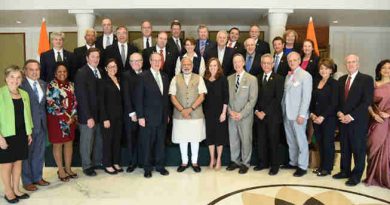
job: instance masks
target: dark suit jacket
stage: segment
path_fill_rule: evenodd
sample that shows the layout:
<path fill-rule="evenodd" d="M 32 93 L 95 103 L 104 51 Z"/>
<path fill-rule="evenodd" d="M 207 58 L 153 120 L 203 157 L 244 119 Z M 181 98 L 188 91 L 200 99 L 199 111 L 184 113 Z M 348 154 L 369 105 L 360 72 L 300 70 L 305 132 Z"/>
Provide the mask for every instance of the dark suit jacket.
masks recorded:
<path fill-rule="evenodd" d="M 114 43 L 116 44 L 111 45 L 104 50 L 104 54 L 103 61 L 99 61 L 102 63 L 98 63 L 102 66 L 100 67 L 104 67 L 107 60 L 111 58 L 112 58 L 116 59 L 118 66 L 118 73 L 121 74 L 126 71 L 131 69 L 129 62 L 130 55 L 136 52 L 138 52 L 138 48 L 133 45 L 134 44 L 128 43 L 127 44 L 127 53 L 125 65 L 123 65 L 121 56 L 120 52 L 120 48 L 118 47 L 118 43 Z"/>
<path fill-rule="evenodd" d="M 99 48 L 102 52 L 106 49 L 103 48 L 103 40 L 104 34 L 101 36 L 97 37 L 96 42 L 95 41 L 96 48 Z M 116 44 L 117 42 L 117 38 L 115 34 L 112 36 L 114 36 L 113 43 L 111 44 Z"/>
<path fill-rule="evenodd" d="M 256 44 L 256 53 L 261 56 L 264 54 L 269 53 L 270 53 L 270 48 L 269 43 L 259 39 L 258 40 Z"/>
<path fill-rule="evenodd" d="M 257 103 L 254 110 L 262 111 L 266 113 L 264 121 L 271 121 L 277 123 L 282 123 L 282 110 L 281 103 L 283 95 L 284 86 L 284 82 L 283 78 L 279 75 L 272 72 L 271 76 L 269 78 L 267 83 L 263 86 L 263 72 L 257 76 L 259 91 Z M 258 121 L 259 119 L 256 117 Z"/>
<path fill-rule="evenodd" d="M 101 79 L 95 78 L 93 72 L 87 64 L 77 71 L 75 79 L 75 93 L 78 105 L 77 104 L 78 119 L 81 124 L 86 124 L 87 120 L 91 118 L 95 120 L 95 123 L 99 122 L 99 115 L 98 111 L 99 106 L 99 102 L 98 95 L 99 97 Z M 103 76 L 103 70 L 99 69 L 101 76 Z"/>
<path fill-rule="evenodd" d="M 255 56 L 253 60 L 252 65 L 249 71 L 249 73 L 255 76 L 256 76 L 263 72 L 261 66 L 261 56 L 259 54 L 255 53 Z M 245 52 L 244 59 L 246 62 L 246 54 Z M 246 71 L 246 68 L 245 69 Z"/>
<path fill-rule="evenodd" d="M 111 79 L 107 75 L 107 77 L 101 80 L 101 84 L 100 88 L 101 88 L 98 96 L 100 97 L 99 103 L 100 107 L 99 109 L 100 117 L 100 121 L 102 122 L 106 120 L 122 120 L 123 118 L 122 100 L 121 91 Z"/>
<path fill-rule="evenodd" d="M 239 53 L 243 55 L 245 55 L 246 51 L 244 45 L 241 43 L 240 42 L 236 42 L 235 46 L 233 48 L 235 51 L 235 53 Z"/>
<path fill-rule="evenodd" d="M 314 79 L 321 78 L 321 76 L 319 74 L 318 65 L 319 61 L 319 57 L 315 55 L 311 55 L 309 62 L 306 68 L 306 71 L 310 73 L 313 78 Z M 303 55 L 302 58 L 303 60 Z"/>
<path fill-rule="evenodd" d="M 179 56 L 177 52 L 177 49 L 170 47 L 167 44 L 166 49 L 166 54 L 164 63 L 162 71 L 168 75 L 168 79 L 171 80 L 174 76 L 175 74 L 176 62 Z M 143 50 L 142 55 L 144 60 L 144 64 L 143 67 L 148 69 L 150 68 L 150 64 L 149 59 L 150 55 L 155 52 L 159 53 L 160 52 L 156 50 L 156 46 L 154 46 Z"/>
<path fill-rule="evenodd" d="M 135 90 L 139 80 L 140 76 L 138 75 L 133 71 L 127 70 L 129 71 L 125 71 L 122 75 L 121 82 L 121 89 L 122 95 L 123 107 L 124 115 L 125 119 L 128 119 L 130 113 L 135 112 L 135 99 L 136 95 L 135 94 Z"/>
<path fill-rule="evenodd" d="M 313 113 L 318 116 L 323 116 L 324 118 L 331 117 L 335 117 L 337 112 L 337 107 L 339 99 L 339 87 L 338 83 L 335 79 L 331 78 L 330 77 L 321 90 L 317 88 L 321 79 L 315 79 L 313 85 L 313 91 L 312 98 L 310 106 L 310 113 Z"/>
<path fill-rule="evenodd" d="M 235 72 L 233 68 L 233 57 L 235 53 L 234 49 L 226 47 L 225 48 L 224 57 L 223 59 L 222 66 L 224 73 L 225 76 L 229 76 L 229 75 L 234 73 Z M 209 59 L 213 57 L 218 58 L 218 46 L 216 45 L 213 47 L 211 47 L 206 50 L 205 51 L 204 58 L 205 62 L 208 62 Z"/>
<path fill-rule="evenodd" d="M 278 68 L 276 73 L 285 78 L 290 70 L 287 59 L 287 57 L 284 52 L 282 56 L 282 57 L 279 62 Z M 274 54 L 274 58 L 275 60 L 275 56 Z M 274 70 L 275 72 L 275 69 Z"/>
<path fill-rule="evenodd" d="M 348 75 L 340 76 L 339 83 L 339 100 L 338 111 L 340 111 L 346 115 L 349 114 L 355 119 L 351 123 L 354 129 L 358 129 L 355 133 L 362 137 L 366 136 L 369 121 L 368 108 L 371 104 L 373 99 L 374 83 L 372 77 L 358 72 L 350 88 L 347 99 L 345 101 L 345 86 L 347 79 Z"/>
<path fill-rule="evenodd" d="M 87 50 L 88 50 L 86 45 L 79 47 L 74 49 L 74 53 L 75 61 L 75 73 L 77 73 L 77 70 L 87 64 L 86 57 Z M 97 49 L 96 45 L 95 46 Z M 102 56 L 102 53 L 101 54 Z"/>
<path fill-rule="evenodd" d="M 173 38 L 174 37 L 169 37 L 168 40 L 167 45 L 172 48 L 176 48 L 177 50 L 178 55 L 180 56 L 184 54 L 185 52 L 184 43 L 184 39 L 181 39 L 180 37 L 180 43 L 181 47 L 180 51 L 179 49 L 176 44 L 176 43 Z"/>
<path fill-rule="evenodd" d="M 206 42 L 205 48 L 205 52 L 210 48 L 212 48 L 216 46 L 217 45 L 216 42 L 213 41 L 208 39 Z M 200 55 L 200 40 L 198 40 L 200 39 L 196 40 L 195 52 L 196 52 L 199 57 Z"/>
<path fill-rule="evenodd" d="M 23 81 L 20 87 L 20 88 L 24 90 L 28 93 L 30 100 L 30 106 L 33 124 L 33 134 L 42 131 L 44 132 L 47 131 L 47 127 L 46 108 L 46 97 L 47 83 L 42 80 L 38 80 L 40 86 L 43 92 L 43 96 L 40 102 L 39 101 L 27 79 L 23 79 Z"/>
<path fill-rule="evenodd" d="M 168 77 L 164 72 L 160 72 L 162 80 L 163 86 L 163 94 L 161 94 L 160 90 L 157 83 L 154 78 L 153 74 L 151 73 L 150 68 L 140 74 L 139 82 L 136 88 L 136 93 L 135 104 L 137 116 L 139 118 L 145 118 L 146 123 L 146 127 L 155 127 L 168 122 L 169 106 L 169 99 L 168 95 L 169 85 L 169 81 Z"/>
<path fill-rule="evenodd" d="M 41 79 L 46 82 L 49 82 L 54 79 L 54 72 L 56 65 L 56 57 L 52 48 L 50 50 L 45 52 L 41 54 L 40 59 L 41 69 L 41 73 L 40 79 Z M 68 80 L 73 81 L 75 73 L 75 68 L 74 57 L 73 53 L 70 52 L 64 49 L 63 50 L 63 63 L 67 66 L 68 70 Z"/>

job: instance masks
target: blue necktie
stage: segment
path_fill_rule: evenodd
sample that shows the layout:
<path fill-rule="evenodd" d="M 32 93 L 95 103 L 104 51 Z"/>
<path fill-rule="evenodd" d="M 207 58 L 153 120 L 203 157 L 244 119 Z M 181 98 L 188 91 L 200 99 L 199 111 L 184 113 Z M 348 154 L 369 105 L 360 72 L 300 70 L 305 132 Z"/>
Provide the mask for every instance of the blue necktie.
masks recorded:
<path fill-rule="evenodd" d="M 34 81 L 33 86 L 33 91 L 36 96 L 38 100 L 38 103 L 40 101 L 39 96 L 37 85 L 37 81 Z"/>
<path fill-rule="evenodd" d="M 280 62 L 278 54 L 277 56 L 276 54 L 275 59 L 274 72 L 277 73 L 278 67 Z"/>
<path fill-rule="evenodd" d="M 251 70 L 252 62 L 252 57 L 250 54 L 247 58 L 245 66 L 246 67 L 246 71 L 249 72 L 250 68 Z"/>

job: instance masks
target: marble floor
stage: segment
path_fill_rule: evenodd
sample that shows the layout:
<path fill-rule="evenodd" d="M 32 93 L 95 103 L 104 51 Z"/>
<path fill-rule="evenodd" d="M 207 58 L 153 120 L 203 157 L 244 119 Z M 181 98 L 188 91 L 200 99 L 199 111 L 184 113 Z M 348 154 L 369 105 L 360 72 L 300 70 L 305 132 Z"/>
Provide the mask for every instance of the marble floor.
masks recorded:
<path fill-rule="evenodd" d="M 252 167 L 246 175 L 240 175 L 237 171 L 229 172 L 224 169 L 217 171 L 202 167 L 202 173 L 196 173 L 189 169 L 182 173 L 176 173 L 176 167 L 168 167 L 170 176 L 162 176 L 154 171 L 152 179 L 144 179 L 142 170 L 138 169 L 131 173 L 121 173 L 117 175 L 109 175 L 98 169 L 96 178 L 83 175 L 80 168 L 73 169 L 79 174 L 79 178 L 66 183 L 58 181 L 55 168 L 44 168 L 45 179 L 51 182 L 51 186 L 42 188 L 31 194 L 31 199 L 18 202 L 20 204 L 31 205 L 45 205 L 49 204 L 62 205 L 124 205 L 135 204 L 140 205 L 159 204 L 176 205 L 223 204 L 230 205 L 275 204 L 382 204 L 388 204 L 390 200 L 390 190 L 378 187 L 368 187 L 362 183 L 352 188 L 344 185 L 345 180 L 335 180 L 330 177 L 318 177 L 310 172 L 302 178 L 292 177 L 293 170 L 281 170 L 277 176 L 268 176 L 268 170 L 255 172 Z M 0 204 L 6 204 L 5 199 L 0 199 Z M 0 186 L 0 192 L 4 189 Z"/>

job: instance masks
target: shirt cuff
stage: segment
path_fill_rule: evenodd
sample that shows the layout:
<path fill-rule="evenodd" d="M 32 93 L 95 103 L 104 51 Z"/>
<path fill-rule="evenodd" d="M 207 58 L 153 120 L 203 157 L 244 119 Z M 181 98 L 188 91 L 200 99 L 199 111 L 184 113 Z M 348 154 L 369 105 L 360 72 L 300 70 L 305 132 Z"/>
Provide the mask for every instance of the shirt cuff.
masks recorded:
<path fill-rule="evenodd" d="M 353 121 L 354 121 L 354 119 L 350 114 L 346 115 Z"/>
<path fill-rule="evenodd" d="M 129 112 L 129 117 L 135 116 L 137 114 L 134 112 L 130 113 Z"/>

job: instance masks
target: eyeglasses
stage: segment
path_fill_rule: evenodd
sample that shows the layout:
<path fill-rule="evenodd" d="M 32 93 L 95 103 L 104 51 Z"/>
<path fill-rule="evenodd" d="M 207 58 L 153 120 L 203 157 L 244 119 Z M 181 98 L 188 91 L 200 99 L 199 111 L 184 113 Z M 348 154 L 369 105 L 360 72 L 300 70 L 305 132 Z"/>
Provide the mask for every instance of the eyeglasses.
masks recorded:
<path fill-rule="evenodd" d="M 132 63 L 138 62 L 137 63 L 143 62 L 143 60 L 130 60 L 131 64 Z"/>

